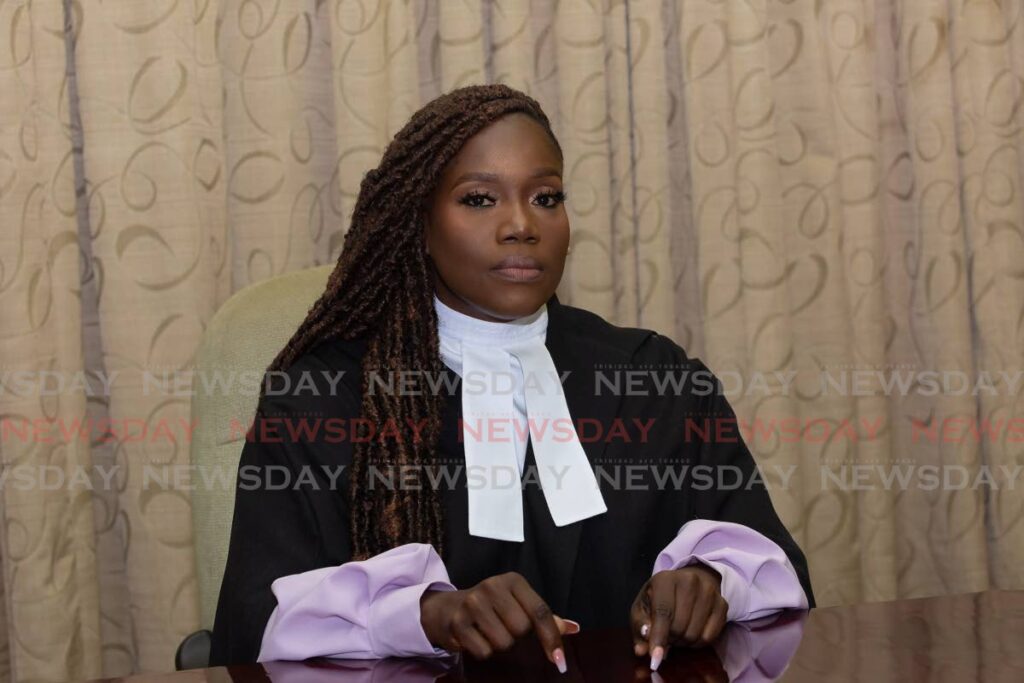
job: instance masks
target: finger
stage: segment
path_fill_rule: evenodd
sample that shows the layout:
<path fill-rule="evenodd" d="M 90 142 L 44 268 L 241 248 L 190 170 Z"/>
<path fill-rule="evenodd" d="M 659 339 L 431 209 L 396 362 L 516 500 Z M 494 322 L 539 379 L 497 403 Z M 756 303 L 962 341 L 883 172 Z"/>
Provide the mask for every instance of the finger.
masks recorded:
<path fill-rule="evenodd" d="M 683 640 L 692 617 L 697 607 L 697 602 L 704 590 L 704 583 L 700 575 L 692 571 L 684 571 L 676 575 L 676 618 L 673 627 L 675 640 Z M 709 600 L 708 609 L 711 605 Z"/>
<path fill-rule="evenodd" d="M 651 616 L 651 625 L 648 638 L 648 644 L 651 654 L 651 669 L 656 671 L 660 664 L 668 645 L 670 632 L 675 612 L 675 581 L 670 579 L 664 579 L 651 582 L 649 589 Z"/>
<path fill-rule="evenodd" d="M 561 673 L 565 673 L 567 669 L 561 635 L 555 622 L 554 615 L 547 604 L 522 577 L 512 582 L 512 593 L 530 618 L 534 631 L 537 635 L 545 652 Z"/>
<path fill-rule="evenodd" d="M 650 648 L 647 638 L 649 634 L 649 623 L 644 623 L 641 627 L 641 640 L 640 640 L 634 644 L 634 651 L 637 656 L 644 656 L 648 654 Z"/>
<path fill-rule="evenodd" d="M 569 619 L 565 619 L 555 614 L 555 621 L 561 635 L 570 635 L 578 633 L 581 628 L 579 623 Z"/>
<path fill-rule="evenodd" d="M 470 613 L 477 629 L 487 640 L 493 649 L 499 651 L 506 651 L 514 645 L 515 639 L 495 611 L 493 605 L 488 598 L 475 593 L 466 598 L 463 605 Z"/>
<path fill-rule="evenodd" d="M 453 636 L 462 644 L 462 649 L 478 659 L 486 659 L 493 654 L 493 650 L 485 637 L 480 633 L 472 622 L 468 614 L 460 611 L 460 616 L 453 617 L 451 628 Z"/>
<path fill-rule="evenodd" d="M 695 598 L 688 622 L 682 622 L 682 637 L 686 643 L 695 643 L 700 640 L 705 626 L 713 610 L 719 594 L 713 586 L 702 582 Z"/>
<path fill-rule="evenodd" d="M 497 614 L 511 634 L 517 639 L 532 631 L 532 623 L 526 611 L 513 594 L 509 585 L 504 584 L 492 592 L 492 603 Z"/>
<path fill-rule="evenodd" d="M 644 607 L 644 600 L 640 597 L 646 594 L 646 584 L 632 604 L 630 611 L 631 630 L 634 646 L 634 653 L 638 656 L 642 656 L 646 655 L 648 650 L 647 643 L 647 636 L 650 628 L 648 612 Z"/>
<path fill-rule="evenodd" d="M 705 625 L 701 635 L 701 641 L 705 644 L 713 642 L 721 633 L 727 621 L 728 609 L 728 604 L 722 596 L 718 596 L 711 613 Z"/>

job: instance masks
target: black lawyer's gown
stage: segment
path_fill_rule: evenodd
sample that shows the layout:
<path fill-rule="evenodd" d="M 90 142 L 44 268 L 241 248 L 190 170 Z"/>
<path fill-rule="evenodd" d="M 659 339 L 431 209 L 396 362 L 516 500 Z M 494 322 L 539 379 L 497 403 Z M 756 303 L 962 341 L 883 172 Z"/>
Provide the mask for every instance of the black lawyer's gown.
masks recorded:
<path fill-rule="evenodd" d="M 724 396 L 697 382 L 694 371 L 710 372 L 699 360 L 689 359 L 675 342 L 650 330 L 616 327 L 591 312 L 559 303 L 554 296 L 548 303 L 549 324 L 545 343 L 560 374 L 570 371 L 562 384 L 573 420 L 588 422 L 580 439 L 591 463 L 605 474 L 599 481 L 608 512 L 562 527 L 555 527 L 536 477 L 529 478 L 524 493 L 524 543 L 509 542 L 469 536 L 464 453 L 458 428 L 461 411 L 461 381 L 446 368 L 455 391 L 447 395 L 438 458 L 459 473 L 454 488 L 441 484 L 445 512 L 446 552 L 443 558 L 452 583 L 461 590 L 490 576 L 509 571 L 520 572 L 558 615 L 578 621 L 583 628 L 628 627 L 631 602 L 650 575 L 656 555 L 673 539 L 683 524 L 697 518 L 743 523 L 773 540 L 786 552 L 813 607 L 813 596 L 805 557 L 777 515 L 765 488 L 754 475 L 755 462 L 734 427 L 720 440 L 698 438 L 693 426 L 736 419 Z M 279 577 L 351 561 L 347 484 L 353 444 L 333 439 L 322 423 L 316 438 L 293 441 L 279 424 L 276 443 L 248 440 L 242 451 L 228 556 L 215 621 L 210 665 L 255 662 L 268 618 L 276 605 L 270 584 Z M 315 421 L 360 416 L 361 359 L 366 342 L 331 340 L 303 355 L 287 371 L 295 387 L 304 371 L 315 377 L 320 396 L 311 392 L 263 397 L 257 416 Z M 650 370 L 649 377 L 688 373 L 684 391 L 657 391 L 649 380 L 626 396 L 595 385 L 598 371 L 608 378 L 628 369 Z M 743 487 L 709 488 L 691 476 L 681 485 L 659 485 L 655 473 L 685 466 L 727 466 L 731 483 L 742 472 Z M 275 466 L 277 483 L 284 467 L 298 483 L 305 467 L 316 476 L 316 485 L 310 485 L 307 472 L 303 485 L 272 490 L 252 485 L 266 466 Z M 606 439 L 617 419 L 628 431 Z M 346 372 L 332 393 L 330 383 L 341 369 Z M 527 472 L 535 463 L 532 447 L 527 448 Z M 345 466 L 332 491 L 330 475 Z M 648 428 L 645 440 L 634 419 Z"/>

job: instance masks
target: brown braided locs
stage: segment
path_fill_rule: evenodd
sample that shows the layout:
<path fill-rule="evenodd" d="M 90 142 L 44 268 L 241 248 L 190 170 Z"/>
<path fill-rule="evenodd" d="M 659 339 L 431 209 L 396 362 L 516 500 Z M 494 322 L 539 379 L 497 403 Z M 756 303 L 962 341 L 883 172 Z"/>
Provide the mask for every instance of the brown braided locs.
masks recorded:
<path fill-rule="evenodd" d="M 435 461 L 444 398 L 423 390 L 416 395 L 367 389 L 372 373 L 385 378 L 404 370 L 419 370 L 433 374 L 441 371 L 432 268 L 425 247 L 423 213 L 443 170 L 469 138 L 504 115 L 520 111 L 531 116 L 548 132 L 560 156 L 561 150 L 542 109 L 534 99 L 510 87 L 498 84 L 463 87 L 440 96 L 417 111 L 386 147 L 380 164 L 364 176 L 342 252 L 323 292 L 289 341 L 266 370 L 286 371 L 300 355 L 329 339 L 366 339 L 367 349 L 362 361 L 362 416 L 378 427 L 394 424 L 402 436 L 354 442 L 349 482 L 353 560 L 364 559 L 407 542 L 431 543 L 444 557 L 444 521 L 440 491 L 430 485 L 420 467 Z M 384 468 L 413 464 L 422 477 L 418 487 L 368 486 L 368 474 L 373 464 Z M 422 425 L 417 439 L 411 425 Z"/>

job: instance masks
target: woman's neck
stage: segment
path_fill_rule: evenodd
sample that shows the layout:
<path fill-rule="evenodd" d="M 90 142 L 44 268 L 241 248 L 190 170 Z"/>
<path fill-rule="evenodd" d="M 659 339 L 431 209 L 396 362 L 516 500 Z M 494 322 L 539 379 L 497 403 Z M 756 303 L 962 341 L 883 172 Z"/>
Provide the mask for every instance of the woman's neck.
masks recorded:
<path fill-rule="evenodd" d="M 484 344 L 504 344 L 526 340 L 545 334 L 547 326 L 547 308 L 545 303 L 533 314 L 503 322 L 494 322 L 470 316 L 454 309 L 446 304 L 435 294 L 434 302 L 438 317 L 438 331 L 443 337 Z"/>

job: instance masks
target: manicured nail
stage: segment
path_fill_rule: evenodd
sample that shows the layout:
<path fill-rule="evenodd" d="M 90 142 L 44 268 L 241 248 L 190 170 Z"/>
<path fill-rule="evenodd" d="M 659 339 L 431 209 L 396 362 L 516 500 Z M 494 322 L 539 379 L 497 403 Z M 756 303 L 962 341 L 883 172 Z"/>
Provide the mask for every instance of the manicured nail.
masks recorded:
<path fill-rule="evenodd" d="M 557 648 L 552 652 L 552 656 L 557 667 L 559 671 L 563 674 L 567 672 L 567 667 L 563 650 L 561 648 Z"/>
<path fill-rule="evenodd" d="M 650 667 L 652 671 L 656 671 L 660 665 L 663 658 L 664 650 L 662 646 L 658 646 L 654 648 L 651 657 L 651 662 Z"/>
<path fill-rule="evenodd" d="M 572 620 L 566 619 L 562 619 L 569 627 L 566 633 L 572 634 L 577 633 L 582 629 L 579 623 Z"/>
<path fill-rule="evenodd" d="M 642 637 L 646 638 L 649 632 L 649 625 L 645 623 L 641 627 L 640 631 Z"/>

